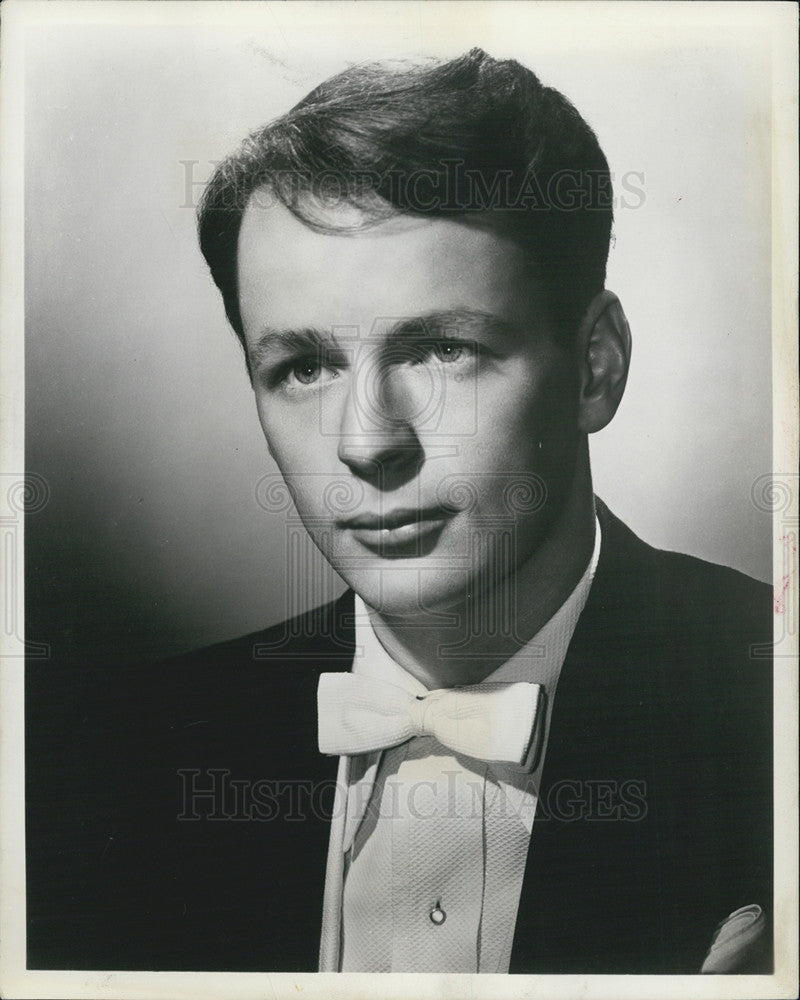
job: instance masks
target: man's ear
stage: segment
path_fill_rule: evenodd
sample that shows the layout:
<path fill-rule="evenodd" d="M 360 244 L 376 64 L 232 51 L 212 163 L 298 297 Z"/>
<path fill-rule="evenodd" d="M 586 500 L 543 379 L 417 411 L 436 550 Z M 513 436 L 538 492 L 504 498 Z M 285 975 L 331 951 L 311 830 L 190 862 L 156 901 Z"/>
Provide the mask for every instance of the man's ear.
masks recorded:
<path fill-rule="evenodd" d="M 631 335 L 628 323 L 619 300 L 612 292 L 604 290 L 593 299 L 585 314 L 579 330 L 578 345 L 581 380 L 579 403 L 579 429 L 589 434 L 600 430 L 610 422 L 616 412 L 624 392 L 631 357 Z"/>

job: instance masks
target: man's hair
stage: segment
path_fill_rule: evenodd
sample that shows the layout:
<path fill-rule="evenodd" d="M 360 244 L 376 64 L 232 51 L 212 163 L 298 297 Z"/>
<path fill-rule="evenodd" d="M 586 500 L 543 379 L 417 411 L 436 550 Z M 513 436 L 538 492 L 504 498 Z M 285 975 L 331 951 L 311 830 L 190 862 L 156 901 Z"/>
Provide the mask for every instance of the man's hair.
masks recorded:
<path fill-rule="evenodd" d="M 514 60 L 498 61 L 477 48 L 454 60 L 410 66 L 375 63 L 354 66 L 323 82 L 283 116 L 251 134 L 236 153 L 219 163 L 204 193 L 198 215 L 200 245 L 236 334 L 244 341 L 237 286 L 237 240 L 243 212 L 254 191 L 266 202 L 278 200 L 306 224 L 316 230 L 353 232 L 397 214 L 480 220 L 502 226 L 523 246 L 544 294 L 548 317 L 562 337 L 571 339 L 590 300 L 603 289 L 613 212 L 611 183 L 607 161 L 591 128 L 562 94 L 541 84 L 535 74 Z M 359 208 L 359 226 L 335 225 L 324 209 L 339 202 Z"/>

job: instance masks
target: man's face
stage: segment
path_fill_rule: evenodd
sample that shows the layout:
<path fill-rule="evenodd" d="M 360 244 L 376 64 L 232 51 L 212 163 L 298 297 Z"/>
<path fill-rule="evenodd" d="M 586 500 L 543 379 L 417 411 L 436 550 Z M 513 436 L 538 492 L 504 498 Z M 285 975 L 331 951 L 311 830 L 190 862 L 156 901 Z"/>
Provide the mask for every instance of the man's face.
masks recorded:
<path fill-rule="evenodd" d="M 492 227 L 446 219 L 397 217 L 353 234 L 313 231 L 280 204 L 262 207 L 252 198 L 242 221 L 238 254 L 240 306 L 260 420 L 272 453 L 292 493 L 304 525 L 331 564 L 368 604 L 391 614 L 446 608 L 514 571 L 534 555 L 571 486 L 579 437 L 576 423 L 577 371 L 572 352 L 554 343 L 519 247 Z M 337 209 L 329 216 L 332 222 L 353 222 Z"/>

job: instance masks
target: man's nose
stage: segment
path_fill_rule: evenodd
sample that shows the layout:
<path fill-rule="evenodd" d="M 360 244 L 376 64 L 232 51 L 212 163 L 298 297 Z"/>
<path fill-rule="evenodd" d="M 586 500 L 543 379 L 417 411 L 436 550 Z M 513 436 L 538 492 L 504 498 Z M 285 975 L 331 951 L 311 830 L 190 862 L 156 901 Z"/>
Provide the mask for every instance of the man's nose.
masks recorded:
<path fill-rule="evenodd" d="M 357 476 L 385 490 L 393 489 L 412 479 L 424 462 L 424 451 L 413 425 L 413 416 L 402 382 L 387 364 L 378 359 L 355 367 L 341 417 L 339 433 L 338 457 Z"/>

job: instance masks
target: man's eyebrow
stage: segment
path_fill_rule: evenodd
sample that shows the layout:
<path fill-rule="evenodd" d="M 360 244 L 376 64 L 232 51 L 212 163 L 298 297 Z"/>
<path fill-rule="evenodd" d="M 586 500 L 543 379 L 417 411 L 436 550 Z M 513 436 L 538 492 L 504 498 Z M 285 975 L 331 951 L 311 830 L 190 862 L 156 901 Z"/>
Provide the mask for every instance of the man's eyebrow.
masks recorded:
<path fill-rule="evenodd" d="M 396 320 L 381 339 L 389 347 L 406 343 L 412 338 L 455 337 L 469 339 L 471 335 L 491 335 L 508 338 L 519 336 L 520 330 L 515 324 L 492 313 L 465 308 L 433 311 Z M 263 329 L 252 347 L 248 348 L 249 365 L 252 371 L 276 356 L 301 351 L 312 353 L 335 350 L 340 346 L 335 336 L 329 332 L 312 327 L 305 327 L 293 329 L 279 329 L 267 326 Z"/>
<path fill-rule="evenodd" d="M 280 330 L 270 327 L 265 327 L 252 347 L 248 347 L 248 355 L 251 368 L 255 369 L 277 353 L 304 351 L 315 352 L 337 346 L 335 338 L 325 331 L 310 327 Z"/>
<path fill-rule="evenodd" d="M 519 327 L 510 321 L 488 312 L 464 308 L 431 312 L 400 320 L 393 324 L 385 337 L 388 344 L 396 343 L 400 344 L 411 337 L 457 336 L 464 339 L 481 334 L 502 337 L 517 337 L 521 334 Z"/>

